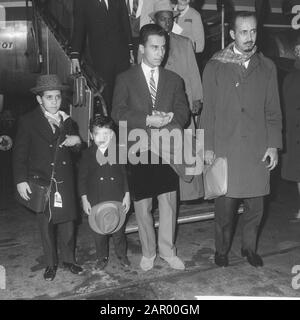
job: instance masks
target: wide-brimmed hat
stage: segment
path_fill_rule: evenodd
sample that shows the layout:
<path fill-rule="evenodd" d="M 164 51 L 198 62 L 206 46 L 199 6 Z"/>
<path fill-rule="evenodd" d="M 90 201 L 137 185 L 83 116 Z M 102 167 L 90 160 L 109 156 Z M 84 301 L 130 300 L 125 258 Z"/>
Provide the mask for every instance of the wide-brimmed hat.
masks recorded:
<path fill-rule="evenodd" d="M 42 75 L 37 78 L 36 84 L 37 85 L 33 88 L 29 90 L 35 94 L 45 91 L 54 90 L 60 90 L 64 91 L 70 89 L 69 86 L 65 85 L 63 85 L 61 81 L 57 75 L 55 74 L 51 74 L 47 75 Z"/>
<path fill-rule="evenodd" d="M 155 14 L 160 11 L 171 11 L 173 13 L 173 17 L 175 17 L 181 13 L 173 10 L 171 4 L 169 0 L 161 0 L 156 2 L 155 1 L 154 7 L 154 11 L 148 15 L 153 21 L 155 18 Z"/>
<path fill-rule="evenodd" d="M 115 201 L 106 201 L 108 202 L 103 202 L 96 205 L 92 207 L 91 212 L 88 218 L 89 224 L 92 230 L 100 234 L 104 235 L 111 234 L 118 231 L 124 223 L 126 218 L 126 214 L 123 207 L 121 202 Z"/>

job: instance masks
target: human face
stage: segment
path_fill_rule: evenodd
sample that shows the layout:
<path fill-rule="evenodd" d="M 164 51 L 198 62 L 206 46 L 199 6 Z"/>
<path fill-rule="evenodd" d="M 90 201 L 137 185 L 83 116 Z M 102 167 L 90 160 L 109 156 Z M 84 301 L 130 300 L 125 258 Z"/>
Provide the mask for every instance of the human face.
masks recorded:
<path fill-rule="evenodd" d="M 100 147 L 104 148 L 108 146 L 110 141 L 112 138 L 114 134 L 113 130 L 112 130 L 109 128 L 101 127 L 103 128 L 98 127 L 94 127 L 91 134 L 91 137 L 94 141 L 97 146 Z"/>
<path fill-rule="evenodd" d="M 170 33 L 172 30 L 174 22 L 173 19 L 173 13 L 170 11 L 161 11 L 157 13 L 156 16 L 155 22 L 160 26 L 168 33 Z"/>
<path fill-rule="evenodd" d="M 236 48 L 242 53 L 247 53 L 251 51 L 255 45 L 256 40 L 257 36 L 257 22 L 255 18 L 256 17 L 248 17 L 244 18 L 239 16 L 236 20 L 235 26 L 235 30 L 230 30 L 230 34 L 235 43 Z"/>
<path fill-rule="evenodd" d="M 42 108 L 52 114 L 56 114 L 59 109 L 60 109 L 62 100 L 61 91 L 59 90 L 51 90 L 47 91 L 44 91 L 42 95 L 43 96 L 37 96 L 37 100 L 39 104 L 40 104 Z"/>
<path fill-rule="evenodd" d="M 166 40 L 164 36 L 154 35 L 150 35 L 145 45 L 140 45 L 139 49 L 142 54 L 143 58 L 143 62 L 152 68 L 159 66 L 163 60 L 165 54 L 166 48 Z"/>
<path fill-rule="evenodd" d="M 190 0 L 179 0 L 177 1 L 178 9 L 180 10 L 184 10 L 186 7 L 190 2 Z"/>

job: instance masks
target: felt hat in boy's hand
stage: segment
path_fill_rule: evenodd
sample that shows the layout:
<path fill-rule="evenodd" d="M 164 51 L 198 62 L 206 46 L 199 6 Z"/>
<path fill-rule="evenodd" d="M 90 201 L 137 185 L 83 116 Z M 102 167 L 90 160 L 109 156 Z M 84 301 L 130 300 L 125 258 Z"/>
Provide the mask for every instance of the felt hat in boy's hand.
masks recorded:
<path fill-rule="evenodd" d="M 92 207 L 91 212 L 88 218 L 89 224 L 93 231 L 100 234 L 104 235 L 111 234 L 118 231 L 124 223 L 126 218 L 126 214 L 123 207 L 121 202 L 115 201 L 106 201 L 108 202 L 103 202 L 96 205 Z"/>

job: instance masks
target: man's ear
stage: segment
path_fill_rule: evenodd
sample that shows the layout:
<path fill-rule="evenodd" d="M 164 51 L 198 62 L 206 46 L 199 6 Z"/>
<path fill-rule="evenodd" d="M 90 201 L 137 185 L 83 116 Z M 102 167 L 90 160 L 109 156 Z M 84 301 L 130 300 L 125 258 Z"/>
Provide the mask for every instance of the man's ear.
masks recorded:
<path fill-rule="evenodd" d="M 235 40 L 235 34 L 234 30 L 230 30 L 230 32 L 229 32 L 232 39 Z"/>
<path fill-rule="evenodd" d="M 41 106 L 42 104 L 42 100 L 40 96 L 38 95 L 37 94 L 36 99 Z"/>
<path fill-rule="evenodd" d="M 139 45 L 139 51 L 143 56 L 144 52 L 144 45 L 140 44 Z"/>

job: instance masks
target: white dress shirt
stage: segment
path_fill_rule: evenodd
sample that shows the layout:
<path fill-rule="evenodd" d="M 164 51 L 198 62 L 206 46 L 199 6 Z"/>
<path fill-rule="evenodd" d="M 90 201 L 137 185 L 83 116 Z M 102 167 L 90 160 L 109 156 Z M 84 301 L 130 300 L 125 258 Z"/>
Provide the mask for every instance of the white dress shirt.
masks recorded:
<path fill-rule="evenodd" d="M 141 14 L 142 9 L 143 5 L 143 1 L 145 0 L 139 0 L 138 7 L 136 13 L 136 18 L 138 18 Z M 133 0 L 128 0 L 130 8 L 130 13 L 132 13 L 133 7 Z"/>
<path fill-rule="evenodd" d="M 106 4 L 108 10 L 108 0 L 104 0 Z M 100 0 L 99 0 L 100 2 L 102 1 Z"/>
<path fill-rule="evenodd" d="M 157 87 L 159 79 L 159 68 L 157 67 L 152 68 L 146 64 L 142 61 L 141 66 L 145 77 L 148 85 L 149 90 L 150 92 L 150 84 L 151 70 L 155 69 L 153 76 L 155 82 L 156 88 L 157 91 Z"/>

